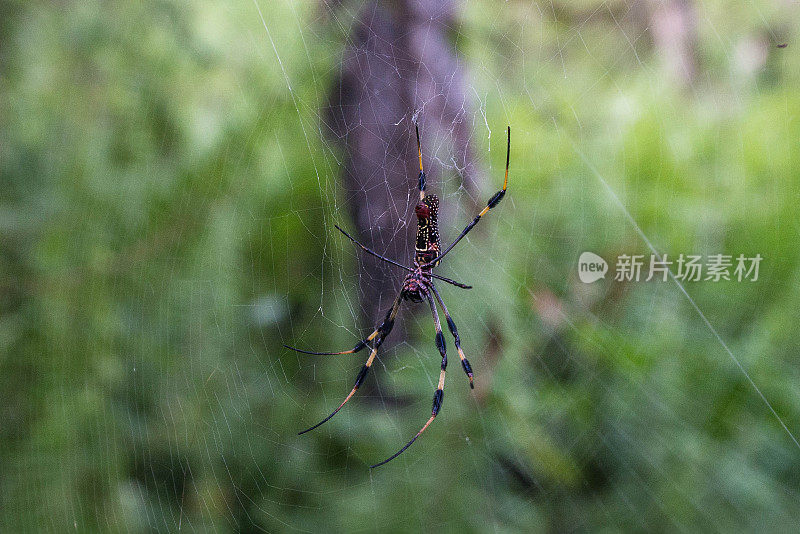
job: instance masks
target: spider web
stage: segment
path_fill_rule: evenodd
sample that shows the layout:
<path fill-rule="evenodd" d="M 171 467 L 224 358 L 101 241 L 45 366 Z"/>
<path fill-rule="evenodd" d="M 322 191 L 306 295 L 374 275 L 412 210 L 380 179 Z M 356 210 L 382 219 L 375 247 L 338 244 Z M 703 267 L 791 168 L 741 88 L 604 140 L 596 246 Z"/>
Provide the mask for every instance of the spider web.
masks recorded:
<path fill-rule="evenodd" d="M 469 68 L 468 91 L 474 98 L 463 111 L 473 132 L 478 163 L 495 185 L 501 178 L 504 124 L 514 125 L 511 194 L 445 263 L 445 274 L 477 286 L 468 293 L 443 289 L 470 357 L 478 361 L 478 391 L 470 396 L 459 369 L 450 367 L 445 405 L 431 430 L 390 468 L 369 474 L 369 490 L 341 496 L 343 508 L 371 506 L 375 524 L 394 524 L 385 506 L 409 498 L 412 517 L 393 519 L 409 529 L 430 524 L 484 528 L 523 527 L 535 521 L 559 530 L 614 525 L 620 528 L 651 528 L 661 524 L 677 529 L 751 523 L 754 503 L 737 485 L 765 470 L 752 455 L 762 446 L 785 461 L 798 455 L 796 437 L 739 358 L 724 340 L 695 299 L 681 283 L 611 289 L 583 288 L 575 278 L 575 260 L 582 250 L 660 252 L 680 244 L 709 253 L 725 244 L 697 229 L 710 210 L 698 208 L 695 222 L 669 231 L 671 211 L 680 211 L 686 188 L 696 193 L 703 171 L 676 185 L 668 172 L 653 186 L 642 168 L 630 170 L 650 148 L 627 138 L 652 120 L 659 135 L 690 135 L 669 124 L 671 113 L 681 115 L 681 99 L 659 85 L 676 82 L 652 54 L 653 27 L 641 5 L 620 3 L 573 6 L 564 30 L 552 28 L 558 6 L 511 4 L 482 21 L 483 5 L 469 5 L 452 31 Z M 320 443 L 301 445 L 314 465 L 335 465 L 345 477 L 397 450 L 424 421 L 439 371 L 428 313 L 410 313 L 403 307 L 400 327 L 381 351 L 368 388 L 322 432 Z M 280 333 L 283 341 L 330 350 L 348 347 L 365 332 L 362 316 L 373 311 L 355 304 L 372 274 L 357 270 L 361 253 L 329 228 L 348 214 L 335 170 L 320 182 L 323 226 L 318 308 Z M 770 442 L 753 447 L 734 438 L 716 440 L 696 413 L 709 413 L 714 395 L 695 394 L 697 385 L 666 379 L 704 351 L 703 387 L 736 393 L 746 417 L 770 422 L 757 432 Z M 315 387 L 298 395 L 304 425 L 316 421 L 333 409 L 348 390 L 363 358 L 312 359 L 289 354 L 297 369 L 289 381 L 311 375 Z M 441 178 L 428 186 L 451 208 L 441 223 L 445 243 L 455 237 L 480 202 L 464 188 L 446 140 L 435 138 L 424 158 Z M 690 100 L 731 90 L 725 97 L 742 107 L 752 95 L 720 71 L 720 89 L 693 78 L 685 82 Z M 758 509 L 787 524 L 798 519 L 786 505 L 797 496 L 797 486 L 772 479 L 768 507 Z M 441 512 L 427 510 L 431 492 L 467 483 L 470 503 L 481 504 L 479 518 L 460 507 L 459 498 L 433 497 Z M 395 227 L 413 224 L 414 180 L 409 176 L 406 196 L 393 197 Z M 765 6 L 755 5 L 739 14 L 768 43 L 777 39 L 766 22 Z M 754 52 L 723 45 L 719 53 L 740 70 L 754 69 L 743 56 L 763 54 L 764 41 L 757 41 Z M 665 325 L 693 332 L 670 347 L 649 348 L 649 339 Z M 669 138 L 655 149 L 671 152 L 669 159 L 691 158 L 687 140 Z M 716 460 L 694 457 L 680 435 L 690 435 L 715 451 Z M 743 150 L 731 150 L 734 163 L 717 174 L 733 173 L 746 191 Z M 721 33 L 713 6 L 695 6 L 706 31 Z M 424 112 L 424 105 L 399 116 L 386 127 L 410 129 L 409 120 Z M 381 292 L 383 309 L 394 296 L 403 273 L 394 268 L 395 283 Z M 704 480 L 725 480 L 702 492 L 684 478 L 689 473 Z M 652 194 L 664 202 L 651 214 L 641 208 L 638 200 Z M 333 13 L 345 33 L 357 15 L 347 10 Z M 371 190 L 363 189 L 344 200 L 369 203 Z M 746 32 L 716 37 L 723 42 L 745 39 Z M 281 54 L 265 20 L 265 28 L 278 61 Z M 641 225 L 636 209 L 657 220 Z M 682 393 L 662 389 L 680 384 L 690 388 Z M 388 250 L 394 243 L 378 240 L 377 251 Z M 700 198 L 710 199 L 715 193 L 700 187 Z M 369 93 L 359 107 L 374 108 Z M 592 113 L 598 101 L 610 112 Z M 305 110 L 295 101 L 301 123 Z M 311 115 L 308 129 L 322 119 Z M 653 112 L 664 101 L 668 112 Z M 688 230 L 695 239 L 679 239 Z"/>
<path fill-rule="evenodd" d="M 358 2 L 308 4 L 252 1 L 173 8 L 191 21 L 202 76 L 186 110 L 191 150 L 172 168 L 149 161 L 145 169 L 173 177 L 152 196 L 137 196 L 137 184 L 156 179 L 115 177 L 139 203 L 119 210 L 127 222 L 163 197 L 169 201 L 167 232 L 149 231 L 109 262 L 110 301 L 86 304 L 117 310 L 122 332 L 85 343 L 93 355 L 108 349 L 116 357 L 59 366 L 69 374 L 54 385 L 61 419 L 72 422 L 78 401 L 69 380 L 94 372 L 113 385 L 83 388 L 92 400 L 84 444 L 68 448 L 78 467 L 36 467 L 30 480 L 22 473 L 49 456 L 46 433 L 11 469 L 3 499 L 27 525 L 49 528 L 284 531 L 427 530 L 760 530 L 765 525 L 797 526 L 800 471 L 798 371 L 792 355 L 798 297 L 795 231 L 798 60 L 791 41 L 798 33 L 796 5 L 618 1 L 466 2 L 452 22 L 432 17 L 427 27 L 448 35 L 463 73 L 466 99 L 451 123 L 422 129 L 428 191 L 441 198 L 440 233 L 448 245 L 503 182 L 506 124 L 513 128 L 508 194 L 452 252 L 435 272 L 475 287 L 468 291 L 438 283 L 475 373 L 476 389 L 471 392 L 446 329 L 449 365 L 443 406 L 435 422 L 403 455 L 377 470 L 368 469 L 403 446 L 428 418 L 440 362 L 427 305 L 405 303 L 362 388 L 334 418 L 309 434 L 296 434 L 327 416 L 346 396 L 367 355 L 310 356 L 281 349 L 282 343 L 319 351 L 348 350 L 380 321 L 400 288 L 404 271 L 384 264 L 367 269 L 367 257 L 333 227 L 358 228 L 352 214 L 363 207 L 375 217 L 375 229 L 364 236 L 380 254 L 409 249 L 407 228 L 415 226 L 416 174 L 400 185 L 390 179 L 395 169 L 415 165 L 413 122 L 433 124 L 429 103 L 419 100 L 371 133 L 384 147 L 369 178 L 346 173 L 353 130 L 330 127 L 330 99 L 365 4 Z M 615 282 L 612 263 L 619 254 L 760 254 L 766 258 L 758 282 Z M 577 278 L 577 258 L 586 250 L 606 258 L 612 269 L 603 281 L 585 285 Z M 467 162 L 452 141 L 466 124 L 471 148 Z M 357 113 L 369 113 L 383 96 L 365 90 Z M 43 494 L 60 496 L 31 513 Z M 103 206 L 98 213 L 113 221 L 119 212 Z M 157 146 L 169 153 L 172 140 L 165 134 Z M 53 322 L 67 329 L 73 322 L 58 314 Z M 161 113 L 157 104 L 146 112 L 151 120 Z"/>

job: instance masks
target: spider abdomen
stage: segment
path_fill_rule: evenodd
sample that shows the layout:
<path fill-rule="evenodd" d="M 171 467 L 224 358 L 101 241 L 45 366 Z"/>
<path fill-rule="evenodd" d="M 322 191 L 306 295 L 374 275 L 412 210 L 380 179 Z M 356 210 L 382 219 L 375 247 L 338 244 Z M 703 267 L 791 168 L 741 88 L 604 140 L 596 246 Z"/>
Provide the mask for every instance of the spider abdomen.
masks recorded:
<path fill-rule="evenodd" d="M 418 219 L 418 227 L 415 247 L 416 255 L 416 260 L 421 264 L 426 263 L 437 256 L 440 250 L 440 237 L 438 229 L 438 215 L 439 199 L 434 195 L 427 195 L 415 208 L 415 213 Z"/>

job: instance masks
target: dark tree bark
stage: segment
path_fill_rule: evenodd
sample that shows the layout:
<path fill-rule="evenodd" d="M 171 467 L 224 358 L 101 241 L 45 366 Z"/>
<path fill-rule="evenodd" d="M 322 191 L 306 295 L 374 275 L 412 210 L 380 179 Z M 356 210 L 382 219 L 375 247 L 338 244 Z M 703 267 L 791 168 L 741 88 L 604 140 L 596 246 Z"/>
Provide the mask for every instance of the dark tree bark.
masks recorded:
<path fill-rule="evenodd" d="M 483 179 L 471 156 L 471 103 L 468 97 L 464 71 L 447 35 L 456 24 L 456 2 L 452 0 L 399 0 L 394 2 L 368 1 L 359 12 L 345 50 L 339 78 L 334 86 L 326 119 L 330 130 L 345 152 L 343 183 L 349 208 L 360 241 L 380 253 L 408 265 L 413 251 L 413 238 L 416 226 L 413 209 L 418 199 L 416 187 L 418 171 L 413 122 L 418 121 L 422 134 L 424 159 L 429 189 L 438 193 L 443 169 L 455 169 L 469 193 L 475 193 Z M 360 254 L 362 308 L 368 316 L 364 319 L 372 323 L 394 296 L 405 273 L 368 255 Z"/>

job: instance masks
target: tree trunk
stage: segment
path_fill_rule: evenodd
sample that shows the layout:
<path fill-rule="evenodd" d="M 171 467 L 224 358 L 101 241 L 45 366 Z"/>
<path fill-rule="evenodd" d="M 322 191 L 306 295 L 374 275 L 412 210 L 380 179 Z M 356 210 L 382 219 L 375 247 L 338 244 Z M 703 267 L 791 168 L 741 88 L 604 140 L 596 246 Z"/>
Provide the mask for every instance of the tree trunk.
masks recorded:
<path fill-rule="evenodd" d="M 359 12 L 345 50 L 339 78 L 334 85 L 327 114 L 328 125 L 346 154 L 342 182 L 358 238 L 368 247 L 403 264 L 410 265 L 416 224 L 413 209 L 417 202 L 418 167 L 413 122 L 420 123 L 424 161 L 430 191 L 439 193 L 442 169 L 456 169 L 465 188 L 473 194 L 478 190 L 482 177 L 471 156 L 471 103 L 467 95 L 464 71 L 448 38 L 449 29 L 455 26 L 456 2 L 437 0 L 400 0 L 395 2 L 368 1 Z M 359 252 L 362 308 L 367 322 L 374 323 L 399 290 L 404 271 Z"/>

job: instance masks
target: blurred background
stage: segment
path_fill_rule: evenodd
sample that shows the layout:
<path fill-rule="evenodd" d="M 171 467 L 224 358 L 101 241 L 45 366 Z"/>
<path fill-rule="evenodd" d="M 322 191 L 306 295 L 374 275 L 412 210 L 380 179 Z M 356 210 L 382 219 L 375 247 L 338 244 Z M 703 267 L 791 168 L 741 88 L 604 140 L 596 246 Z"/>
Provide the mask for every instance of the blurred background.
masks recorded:
<path fill-rule="evenodd" d="M 499 531 L 796 531 L 800 517 L 800 362 L 800 242 L 797 207 L 800 202 L 800 7 L 795 1 L 591 0 L 437 2 L 430 0 L 285 2 L 68 1 L 0 3 L 0 531 Z M 441 284 L 475 374 L 476 388 L 470 392 L 453 350 L 442 411 L 436 421 L 406 453 L 376 471 L 368 468 L 402 446 L 427 419 L 440 365 L 426 306 L 405 306 L 362 389 L 337 416 L 311 434 L 295 435 L 332 411 L 346 395 L 367 355 L 309 356 L 286 351 L 282 342 L 314 350 L 347 350 L 378 321 L 400 287 L 403 272 L 365 257 L 332 227 L 339 223 L 379 251 L 408 264 L 417 190 L 413 121 L 420 122 L 430 192 L 440 195 L 442 241 L 449 243 L 502 183 L 506 124 L 513 128 L 509 193 L 437 271 L 476 287 L 469 292 Z M 684 282 L 614 281 L 614 260 L 621 254 L 652 254 L 647 242 L 672 260 L 680 254 L 764 256 L 757 281 Z M 578 281 L 577 258 L 588 250 L 610 261 L 607 278 L 589 285 Z"/>

